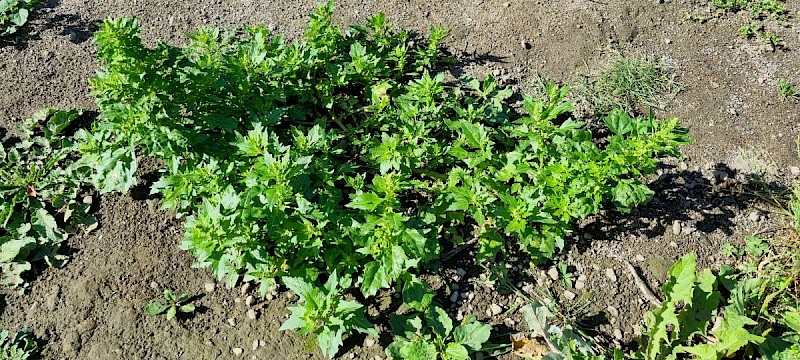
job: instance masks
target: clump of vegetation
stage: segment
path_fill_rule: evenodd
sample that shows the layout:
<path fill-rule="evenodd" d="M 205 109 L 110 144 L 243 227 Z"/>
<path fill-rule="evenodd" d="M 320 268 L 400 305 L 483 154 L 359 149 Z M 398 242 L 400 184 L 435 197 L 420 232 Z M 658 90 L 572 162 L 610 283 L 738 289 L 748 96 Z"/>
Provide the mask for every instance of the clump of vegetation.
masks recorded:
<path fill-rule="evenodd" d="M 38 0 L 0 0 L 0 37 L 15 33 L 17 30 L 27 22 L 32 9 L 38 2 Z"/>
<path fill-rule="evenodd" d="M 18 127 L 19 138 L 13 138 L 0 145 L 0 284 L 16 287 L 23 291 L 27 284 L 21 275 L 31 269 L 31 262 L 43 261 L 52 266 L 56 266 L 66 260 L 65 256 L 57 254 L 60 244 L 71 234 L 82 228 L 88 231 L 96 227 L 96 221 L 89 213 L 92 198 L 82 196 L 81 191 L 83 171 L 75 164 L 73 142 L 64 132 L 70 124 L 81 115 L 81 111 L 67 111 L 45 110 L 36 114 Z"/>
<path fill-rule="evenodd" d="M 34 359 L 38 354 L 39 350 L 31 329 L 24 328 L 18 331 L 12 338 L 7 330 L 0 331 L 0 360 L 23 360 Z"/>
<path fill-rule="evenodd" d="M 662 109 L 672 102 L 677 94 L 682 90 L 683 86 L 675 80 L 675 72 L 660 60 L 649 58 L 618 57 L 610 62 L 606 69 L 595 74 L 584 74 L 580 75 L 573 90 L 575 96 L 579 102 L 585 104 L 596 116 L 604 116 L 614 109 L 619 108 L 630 114 L 638 114 L 647 113 L 650 108 Z"/>
<path fill-rule="evenodd" d="M 162 197 L 162 205 L 186 217 L 183 248 L 196 256 L 198 266 L 208 267 L 230 287 L 241 281 L 257 281 L 263 294 L 278 280 L 304 296 L 286 327 L 316 334 L 325 355 L 334 356 L 340 338 L 350 331 L 369 331 L 366 322 L 344 326 L 340 320 L 357 318 L 357 304 L 338 300 L 355 290 L 367 299 L 438 260 L 442 248 L 476 246 L 481 263 L 503 257 L 511 246 L 525 251 L 535 265 L 550 258 L 562 247 L 573 223 L 611 205 L 623 212 L 649 200 L 653 192 L 639 180 L 655 170 L 660 156 L 679 156 L 678 148 L 690 140 L 677 119 L 658 121 L 653 117 L 632 117 L 622 110 L 610 110 L 603 118 L 608 131 L 598 139 L 579 121 L 570 118 L 569 88 L 547 84 L 543 98 L 524 97 L 523 115 L 511 110 L 507 102 L 514 91 L 499 87 L 490 77 L 482 81 L 470 78 L 446 84 L 444 74 L 433 74 L 441 56 L 439 46 L 448 32 L 435 26 L 426 39 L 413 39 L 407 31 L 395 31 L 382 14 L 342 31 L 330 21 L 334 6 L 330 2 L 313 13 L 303 39 L 289 44 L 260 25 L 232 32 L 206 28 L 189 35 L 191 42 L 183 48 L 160 43 L 156 48 L 143 47 L 135 18 L 106 19 L 95 37 L 103 67 L 91 82 L 102 120 L 89 131 L 78 131 L 81 165 L 95 170 L 87 177 L 101 193 L 128 191 L 136 182 L 137 156 L 152 156 L 164 161 L 163 175 L 151 188 Z M 310 304 L 311 297 L 327 298 L 328 304 Z M 339 278 L 338 283 L 320 288 L 317 284 Z M 337 311 L 336 302 L 349 306 Z"/>
<path fill-rule="evenodd" d="M 783 47 L 783 42 L 781 38 L 775 34 L 767 30 L 761 22 L 766 19 L 771 19 L 776 21 L 785 26 L 789 26 L 788 17 L 788 12 L 783 1 L 777 0 L 711 0 L 714 6 L 727 12 L 749 11 L 751 19 L 749 23 L 740 27 L 739 32 L 741 36 L 747 39 L 758 37 L 762 39 L 774 49 Z"/>
<path fill-rule="evenodd" d="M 779 90 L 782 96 L 786 99 L 796 99 L 794 100 L 800 99 L 800 89 L 797 88 L 799 87 L 789 80 L 785 79 L 781 79 L 779 82 Z"/>
<path fill-rule="evenodd" d="M 147 315 L 154 316 L 162 314 L 165 314 L 167 320 L 172 320 L 179 313 L 190 314 L 195 311 L 195 306 L 190 303 L 190 297 L 188 294 L 184 294 L 177 296 L 172 289 L 168 288 L 164 290 L 163 297 L 165 302 L 154 301 L 145 306 L 144 311 Z"/>

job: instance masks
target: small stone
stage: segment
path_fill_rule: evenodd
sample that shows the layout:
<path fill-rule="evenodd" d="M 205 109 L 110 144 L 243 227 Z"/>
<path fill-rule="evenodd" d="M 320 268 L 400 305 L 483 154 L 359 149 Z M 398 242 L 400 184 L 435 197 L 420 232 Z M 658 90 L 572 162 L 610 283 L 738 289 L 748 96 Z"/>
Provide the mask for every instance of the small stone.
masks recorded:
<path fill-rule="evenodd" d="M 451 290 L 459 290 L 459 285 L 457 284 L 452 284 L 451 286 Z"/>
<path fill-rule="evenodd" d="M 251 287 L 251 283 L 249 282 L 247 282 L 243 284 L 241 288 L 241 295 L 245 295 L 250 289 Z"/>
<path fill-rule="evenodd" d="M 227 321 L 227 323 L 231 326 L 235 327 L 236 326 L 236 322 L 234 318 L 228 318 Z"/>
<path fill-rule="evenodd" d="M 570 291 L 566 290 L 565 290 L 563 294 L 566 299 L 570 300 L 570 301 L 575 299 L 576 298 L 576 294 Z"/>
<path fill-rule="evenodd" d="M 245 300 L 245 305 L 249 307 L 250 306 L 254 303 L 254 298 L 251 294 L 249 297 L 248 295 L 246 299 Z"/>
<path fill-rule="evenodd" d="M 551 267 L 547 272 L 548 275 L 552 280 L 557 281 L 559 278 L 559 274 L 558 270 L 554 267 Z"/>
<path fill-rule="evenodd" d="M 521 43 L 521 45 L 524 50 L 528 50 L 532 48 L 531 44 L 528 42 L 523 40 Z"/>
<path fill-rule="evenodd" d="M 729 174 L 725 171 L 721 170 L 715 170 L 713 173 L 714 178 L 718 181 L 724 181 L 729 178 Z"/>
<path fill-rule="evenodd" d="M 208 292 L 213 292 L 215 289 L 215 284 L 213 283 L 205 283 L 204 286 L 205 291 Z"/>
<path fill-rule="evenodd" d="M 757 222 L 761 220 L 761 214 L 758 210 L 754 210 L 753 213 L 752 211 L 748 217 L 749 220 L 753 222 Z"/>
<path fill-rule="evenodd" d="M 364 345 L 365 347 L 369 348 L 374 346 L 376 342 L 375 341 L 373 338 L 370 337 L 366 339 Z"/>
<path fill-rule="evenodd" d="M 253 351 L 257 350 L 259 346 L 259 340 L 254 340 L 251 347 Z"/>
<path fill-rule="evenodd" d="M 585 282 L 580 280 L 578 280 L 575 282 L 575 286 L 574 286 L 576 290 L 581 290 L 585 288 Z"/>
<path fill-rule="evenodd" d="M 271 293 L 267 293 L 265 296 L 265 297 L 268 301 L 272 301 L 274 299 L 274 295 Z"/>
<path fill-rule="evenodd" d="M 153 289 L 157 289 L 159 288 L 159 284 L 155 281 L 151 281 L 153 282 L 150 282 L 149 286 L 151 286 L 149 287 Z"/>
<path fill-rule="evenodd" d="M 643 255 L 639 254 L 638 253 L 635 257 L 635 259 L 639 262 L 645 261 L 645 257 Z"/>
<path fill-rule="evenodd" d="M 234 299 L 234 303 L 238 304 L 241 303 L 241 298 L 238 297 Z"/>
<path fill-rule="evenodd" d="M 457 268 L 456 272 L 459 277 L 464 277 L 467 273 L 465 269 L 461 268 Z"/>
<path fill-rule="evenodd" d="M 384 359 L 380 356 L 377 356 L 377 355 L 372 359 L 375 360 L 382 360 Z"/>
<path fill-rule="evenodd" d="M 503 312 L 503 308 L 500 306 L 496 304 L 492 304 L 490 308 L 490 312 L 492 316 L 496 316 L 502 313 Z"/>
<path fill-rule="evenodd" d="M 255 320 L 257 317 L 257 312 L 254 310 L 256 309 L 249 309 L 246 314 L 249 319 L 251 320 Z"/>
<path fill-rule="evenodd" d="M 678 244 L 674 241 L 672 241 L 667 245 L 673 248 L 677 248 L 678 246 Z"/>
<path fill-rule="evenodd" d="M 664 40 L 665 44 L 671 44 L 672 40 L 668 38 L 665 38 Z"/>
<path fill-rule="evenodd" d="M 456 303 L 458 301 L 459 295 L 458 291 L 454 291 L 451 293 L 450 300 L 452 303 Z"/>
<path fill-rule="evenodd" d="M 616 307 L 612 306 L 608 306 L 607 309 L 606 309 L 609 314 L 610 315 L 614 318 L 618 318 L 619 316 L 619 312 Z"/>
<path fill-rule="evenodd" d="M 245 349 L 239 348 L 233 348 L 232 351 L 233 354 L 237 356 L 239 356 L 243 354 L 244 350 Z"/>
<path fill-rule="evenodd" d="M 510 5 L 510 3 L 508 2 L 506 2 L 502 4 L 504 8 L 505 7 L 509 7 Z"/>
<path fill-rule="evenodd" d="M 792 175 L 796 177 L 799 176 L 800 176 L 800 167 L 795 166 L 791 166 L 790 168 L 789 166 L 789 170 Z"/>
<path fill-rule="evenodd" d="M 613 331 L 613 335 L 617 340 L 621 340 L 623 339 L 623 335 L 620 329 L 619 328 L 615 328 Z"/>
<path fill-rule="evenodd" d="M 262 347 L 266 346 L 266 341 L 262 340 L 259 340 L 259 347 Z"/>
<path fill-rule="evenodd" d="M 678 220 L 674 220 L 672 224 L 672 231 L 674 235 L 680 235 L 681 231 L 681 222 Z"/>
<path fill-rule="evenodd" d="M 616 283 L 618 280 L 614 270 L 610 268 L 606 269 L 606 275 L 612 282 Z"/>

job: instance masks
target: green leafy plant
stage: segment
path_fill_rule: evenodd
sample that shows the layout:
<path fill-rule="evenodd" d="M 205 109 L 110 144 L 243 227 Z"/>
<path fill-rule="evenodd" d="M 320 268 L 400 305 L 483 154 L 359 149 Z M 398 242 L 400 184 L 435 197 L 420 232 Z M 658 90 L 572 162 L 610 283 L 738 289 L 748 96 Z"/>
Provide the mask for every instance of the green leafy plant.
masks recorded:
<path fill-rule="evenodd" d="M 682 90 L 683 86 L 675 80 L 675 72 L 661 60 L 650 58 L 618 57 L 610 62 L 606 69 L 595 74 L 580 74 L 576 82 L 577 86 L 572 90 L 580 103 L 584 103 L 595 115 L 604 116 L 613 109 L 620 108 L 630 114 L 641 113 L 647 113 L 648 108 L 655 108 L 662 109 L 672 102 L 677 94 Z"/>
<path fill-rule="evenodd" d="M 19 27 L 23 26 L 28 20 L 31 10 L 38 2 L 38 0 L 0 0 L 0 37 L 15 33 Z"/>
<path fill-rule="evenodd" d="M 470 354 L 481 350 L 483 346 L 489 339 L 492 328 L 487 324 L 480 323 L 473 317 L 467 316 L 461 324 L 455 327 L 448 314 L 442 309 L 434 305 L 428 308 L 424 316 L 395 316 L 392 320 L 392 330 L 395 335 L 394 340 L 386 349 L 386 355 L 399 360 L 430 360 L 434 359 L 449 360 L 466 360 L 470 358 Z"/>
<path fill-rule="evenodd" d="M 34 359 L 38 354 L 39 350 L 31 329 L 20 329 L 12 338 L 7 330 L 0 331 L 0 360 L 21 360 Z"/>
<path fill-rule="evenodd" d="M 621 110 L 610 111 L 604 119 L 609 132 L 600 137 L 586 129 L 584 123 L 570 118 L 569 88 L 548 84 L 542 98 L 524 97 L 522 114 L 512 110 L 507 103 L 514 91 L 499 87 L 491 77 L 445 82 L 445 75 L 432 73 L 442 58 L 439 48 L 448 31 L 435 26 L 425 39 L 413 39 L 409 32 L 393 29 L 381 13 L 343 30 L 332 23 L 333 4 L 328 2 L 311 15 L 305 36 L 291 44 L 259 25 L 232 32 L 205 28 L 189 35 L 190 41 L 184 48 L 160 43 L 153 49 L 143 46 L 135 18 L 106 19 L 94 37 L 103 67 L 90 82 L 101 114 L 91 130 L 77 132 L 82 166 L 94 170 L 87 178 L 101 193 L 129 191 L 136 183 L 138 160 L 143 155 L 163 160 L 162 176 L 150 190 L 161 197 L 163 205 L 185 219 L 183 249 L 192 252 L 199 267 L 207 267 L 230 288 L 241 281 L 255 281 L 263 295 L 278 280 L 316 284 L 333 276 L 347 280 L 334 291 L 311 286 L 322 295 L 343 296 L 357 289 L 366 299 L 413 275 L 417 269 L 435 264 L 442 248 L 477 247 L 481 263 L 504 256 L 508 247 L 517 247 L 530 254 L 532 264 L 544 262 L 562 247 L 573 222 L 611 206 L 626 212 L 649 199 L 652 193 L 639 179 L 655 171 L 659 156 L 679 156 L 678 148 L 690 140 L 677 119 L 658 121 L 653 117 L 631 117 Z M 303 333 L 325 334 L 320 345 L 328 356 L 335 350 L 331 341 L 355 327 L 326 328 L 320 323 L 308 323 Z"/>
<path fill-rule="evenodd" d="M 785 79 L 781 79 L 779 82 L 779 90 L 782 96 L 786 99 L 796 99 L 794 100 L 800 99 L 800 90 L 794 83 L 789 80 Z"/>
<path fill-rule="evenodd" d="M 72 157 L 74 153 L 73 142 L 64 133 L 70 124 L 81 115 L 80 111 L 60 111 L 49 109 L 37 113 L 18 127 L 19 136 L 0 145 L 0 270 L 0 283 L 23 290 L 28 283 L 20 276 L 31 268 L 31 262 L 43 261 L 56 267 L 66 260 L 65 256 L 57 254 L 58 246 L 70 234 L 82 228 L 89 231 L 97 226 L 94 217 L 88 214 L 92 197 L 83 196 L 81 191 L 83 170 L 76 166 Z"/>
<path fill-rule="evenodd" d="M 762 25 L 753 23 L 749 23 L 749 24 L 743 26 L 739 28 L 739 32 L 741 36 L 747 39 L 755 37 L 763 28 L 763 26 Z"/>
<path fill-rule="evenodd" d="M 350 279 L 346 277 L 340 278 L 334 271 L 322 287 L 318 287 L 306 282 L 301 278 L 283 277 L 282 282 L 300 297 L 298 306 L 290 307 L 291 317 L 283 323 L 280 330 L 292 330 L 299 329 L 299 334 L 315 334 L 324 356 L 333 358 L 342 344 L 343 336 L 354 331 L 377 337 L 377 333 L 364 314 L 363 306 L 355 301 L 342 299 L 341 290 L 350 288 Z"/>
<path fill-rule="evenodd" d="M 784 311 L 770 307 L 776 296 L 785 290 L 785 280 L 778 284 L 764 278 L 737 275 L 730 267 L 723 267 L 717 276 L 707 269 L 698 275 L 695 269 L 695 254 L 688 254 L 678 261 L 669 272 L 670 278 L 663 288 L 667 298 L 661 307 L 646 315 L 641 349 L 637 356 L 644 359 L 665 359 L 674 358 L 680 354 L 689 354 L 699 359 L 716 359 L 759 355 L 766 359 L 786 359 L 798 353 L 798 334 L 794 322 L 798 309 Z"/>
<path fill-rule="evenodd" d="M 163 297 L 166 302 L 153 301 L 145 306 L 144 311 L 147 315 L 154 316 L 162 314 L 165 314 L 167 320 L 171 320 L 176 317 L 178 313 L 190 314 L 194 312 L 196 308 L 193 304 L 190 303 L 190 295 L 184 294 L 177 296 L 172 289 L 168 288 L 164 290 Z"/>

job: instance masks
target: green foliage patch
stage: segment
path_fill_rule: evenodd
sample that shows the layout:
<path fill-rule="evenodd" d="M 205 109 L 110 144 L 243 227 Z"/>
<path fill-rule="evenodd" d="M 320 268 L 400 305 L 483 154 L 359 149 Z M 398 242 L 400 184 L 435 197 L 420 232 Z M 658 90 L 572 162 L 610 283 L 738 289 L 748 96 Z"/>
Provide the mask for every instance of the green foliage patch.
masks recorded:
<path fill-rule="evenodd" d="M 0 360 L 23 360 L 34 359 L 36 355 L 38 355 L 39 350 L 31 329 L 22 329 L 19 331 L 12 337 L 6 329 L 0 331 Z"/>
<path fill-rule="evenodd" d="M 27 22 L 32 8 L 38 3 L 38 0 L 0 0 L 0 37 L 15 33 L 17 30 Z"/>
<path fill-rule="evenodd" d="M 76 165 L 72 156 L 74 143 L 64 132 L 71 123 L 81 115 L 80 111 L 59 111 L 48 109 L 38 113 L 18 126 L 19 138 L 13 138 L 0 145 L 0 284 L 17 287 L 22 291 L 27 285 L 21 274 L 31 269 L 31 262 L 44 261 L 50 265 L 56 266 L 66 260 L 65 256 L 57 254 L 61 242 L 67 239 L 68 235 L 82 228 L 87 232 L 97 226 L 94 217 L 88 214 L 92 199 L 81 194 L 83 170 Z"/>
<path fill-rule="evenodd" d="M 507 106 L 513 90 L 499 87 L 491 77 L 445 82 L 445 74 L 435 74 L 445 30 L 435 26 L 425 39 L 414 39 L 408 32 L 394 29 L 381 13 L 344 30 L 331 23 L 332 2 L 313 12 L 303 38 L 290 43 L 259 25 L 232 32 L 208 28 L 189 34 L 190 43 L 182 48 L 160 43 L 154 49 L 143 46 L 135 18 L 106 19 L 94 37 L 103 67 L 91 81 L 101 118 L 90 131 L 77 132 L 82 166 L 95 170 L 86 177 L 101 193 L 129 191 L 135 184 L 139 156 L 154 156 L 166 164 L 151 193 L 161 195 L 163 206 L 186 218 L 183 248 L 195 255 L 198 267 L 208 267 L 230 287 L 243 280 L 259 283 L 262 294 L 279 279 L 302 297 L 285 327 L 316 334 L 325 355 L 334 356 L 343 335 L 352 330 L 369 332 L 356 304 L 342 299 L 355 287 L 367 298 L 409 276 L 420 267 L 435 266 L 442 248 L 470 244 L 478 246 L 480 262 L 502 257 L 510 246 L 524 250 L 535 264 L 547 260 L 561 248 L 572 223 L 611 205 L 624 212 L 649 200 L 652 193 L 639 179 L 655 170 L 659 156 L 679 155 L 678 148 L 690 140 L 678 120 L 631 117 L 621 110 L 610 111 L 604 119 L 609 134 L 597 138 L 582 122 L 569 118 L 568 88 L 548 84 L 544 98 L 524 97 L 521 114 Z"/>

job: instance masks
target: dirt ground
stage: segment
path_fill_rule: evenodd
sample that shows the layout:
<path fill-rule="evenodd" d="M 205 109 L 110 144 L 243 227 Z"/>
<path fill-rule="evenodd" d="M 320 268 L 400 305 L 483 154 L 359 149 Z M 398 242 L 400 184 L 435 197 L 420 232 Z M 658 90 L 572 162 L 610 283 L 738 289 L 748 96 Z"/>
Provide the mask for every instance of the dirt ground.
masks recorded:
<path fill-rule="evenodd" d="M 338 0 L 337 19 L 346 24 L 382 11 L 399 26 L 423 33 L 432 25 L 441 24 L 453 30 L 446 46 L 469 74 L 482 75 L 492 73 L 522 89 L 529 89 L 536 73 L 565 83 L 575 78 L 575 73 L 598 70 L 615 54 L 658 57 L 671 65 L 686 88 L 658 117 L 679 117 L 696 141 L 683 149 L 685 160 L 669 159 L 650 183 L 657 195 L 652 203 L 624 216 L 616 212 L 603 213 L 580 224 L 564 257 L 577 280 L 570 289 L 561 288 L 548 275 L 548 268 L 531 271 L 515 266 L 510 270 L 522 289 L 550 288 L 566 304 L 590 297 L 599 335 L 623 344 L 632 339 L 643 312 L 650 309 L 620 262 L 606 255 L 619 254 L 633 262 L 653 289 L 659 288 L 671 263 L 686 252 L 697 251 L 702 266 L 712 266 L 721 262 L 720 248 L 725 242 L 740 243 L 745 235 L 771 230 L 780 220 L 752 196 L 753 189 L 742 181 L 746 172 L 763 171 L 778 189 L 794 178 L 790 168 L 799 164 L 795 141 L 800 134 L 800 101 L 782 101 L 776 81 L 782 78 L 800 81 L 800 26 L 769 28 L 785 41 L 785 50 L 769 51 L 758 41 L 741 39 L 737 30 L 746 20 L 746 14 L 728 14 L 699 23 L 691 16 L 710 14 L 710 1 L 670 0 L 462 0 L 458 1 L 404 0 L 363 1 Z M 36 335 L 45 340 L 43 359 L 297 359 L 320 358 L 313 340 L 278 331 L 289 297 L 282 293 L 247 304 L 253 290 L 215 286 L 209 270 L 191 268 L 192 257 L 177 248 L 182 235 L 181 221 L 157 209 L 157 200 L 126 195 L 103 197 L 98 211 L 99 229 L 87 235 L 73 237 L 65 247 L 72 260 L 63 268 L 42 270 L 24 296 L 5 291 L 0 298 L 0 328 L 34 327 Z M 98 67 L 91 35 L 99 21 L 110 15 L 138 15 L 149 44 L 161 38 L 171 43 L 184 43 L 183 33 L 203 25 L 230 26 L 261 22 L 291 36 L 301 33 L 305 18 L 315 7 L 315 1 L 305 0 L 48 0 L 39 5 L 31 24 L 0 47 L 0 126 L 6 129 L 41 107 L 94 109 L 87 80 Z M 522 329 L 513 305 L 516 297 L 499 293 L 472 280 L 481 279 L 481 269 L 465 267 L 471 255 L 467 251 L 431 280 L 439 289 L 442 303 L 449 303 L 453 291 L 460 291 L 452 308 L 455 313 L 472 313 L 511 329 Z M 172 322 L 142 314 L 142 306 L 159 297 L 164 286 L 196 295 L 201 308 L 195 316 Z M 358 336 L 345 342 L 344 358 L 377 359 L 390 339 L 385 335 L 377 342 Z M 792 14 L 800 14 L 800 1 L 786 2 Z M 501 306 L 502 314 L 487 316 L 492 305 Z M 468 271 L 463 277 L 456 273 L 460 266 Z"/>

